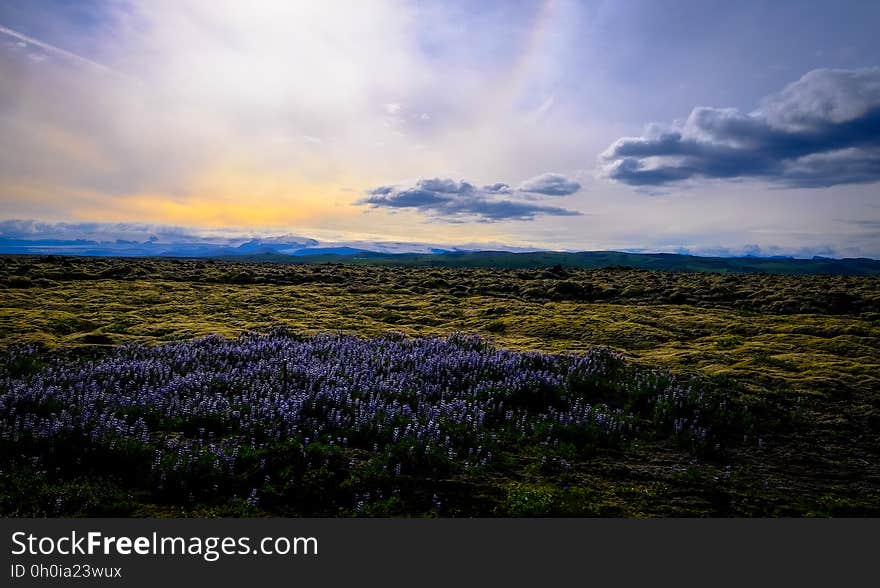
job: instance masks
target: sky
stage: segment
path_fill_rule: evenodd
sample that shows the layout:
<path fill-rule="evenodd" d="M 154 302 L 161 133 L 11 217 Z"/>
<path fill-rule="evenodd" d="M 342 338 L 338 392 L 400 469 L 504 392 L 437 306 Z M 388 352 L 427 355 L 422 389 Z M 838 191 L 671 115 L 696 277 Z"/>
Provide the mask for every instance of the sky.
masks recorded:
<path fill-rule="evenodd" d="M 0 237 L 14 238 L 95 232 L 105 236 L 120 227 L 163 227 L 163 231 L 232 236 L 300 235 L 324 241 L 376 241 L 569 250 L 612 250 L 880 258 L 880 3 L 869 1 L 575 1 L 224 0 L 0 0 Z"/>

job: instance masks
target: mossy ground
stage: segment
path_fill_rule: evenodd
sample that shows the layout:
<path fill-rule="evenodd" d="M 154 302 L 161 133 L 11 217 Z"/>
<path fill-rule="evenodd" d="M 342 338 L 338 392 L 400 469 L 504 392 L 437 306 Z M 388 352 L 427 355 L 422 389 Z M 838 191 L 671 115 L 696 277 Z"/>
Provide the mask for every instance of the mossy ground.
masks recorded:
<path fill-rule="evenodd" d="M 459 480 L 409 481 L 427 486 L 448 486 L 463 497 L 461 514 L 560 514 L 615 516 L 724 515 L 880 515 L 880 315 L 876 310 L 880 278 L 741 276 L 734 282 L 721 275 L 598 270 L 549 274 L 544 270 L 475 270 L 205 263 L 189 261 L 2 258 L 0 289 L 0 346 L 35 341 L 49 350 L 87 349 L 132 342 L 153 343 L 216 333 L 229 336 L 281 326 L 304 332 L 341 331 L 370 336 L 393 330 L 417 336 L 464 331 L 492 336 L 503 347 L 555 352 L 584 350 L 597 345 L 612 346 L 637 363 L 702 378 L 753 412 L 753 434 L 727 450 L 722 458 L 704 459 L 665 444 L 646 444 L 577 463 L 564 471 L 548 471 L 529 450 L 509 458 L 509 465 L 495 477 L 476 485 Z M 100 480 L 71 484 L 68 492 L 104 497 L 82 511 L 136 514 L 200 514 L 133 502 Z M 40 492 L 26 472 L 3 472 L 5 494 Z M 376 511 L 402 514 L 400 505 L 379 506 Z"/>

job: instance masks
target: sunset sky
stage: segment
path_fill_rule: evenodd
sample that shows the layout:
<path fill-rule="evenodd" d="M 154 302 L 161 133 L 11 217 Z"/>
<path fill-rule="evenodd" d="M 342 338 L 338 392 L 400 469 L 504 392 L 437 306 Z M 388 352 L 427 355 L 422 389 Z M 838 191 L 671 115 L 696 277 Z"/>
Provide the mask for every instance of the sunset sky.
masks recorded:
<path fill-rule="evenodd" d="M 43 238 L 55 223 L 138 223 L 233 235 L 302 235 L 319 239 L 397 241 L 578 250 L 601 249 L 880 257 L 880 2 L 688 1 L 407 1 L 169 0 L 119 1 L 0 0 L 0 221 L 39 219 Z M 5 224 L 0 236 L 27 237 L 27 223 Z"/>

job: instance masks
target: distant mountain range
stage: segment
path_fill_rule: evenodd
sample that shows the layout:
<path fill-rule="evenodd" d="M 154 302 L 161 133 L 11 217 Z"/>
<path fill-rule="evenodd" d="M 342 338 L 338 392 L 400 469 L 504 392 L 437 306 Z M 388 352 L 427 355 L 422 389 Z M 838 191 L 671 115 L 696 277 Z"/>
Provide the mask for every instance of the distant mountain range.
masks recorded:
<path fill-rule="evenodd" d="M 186 236 L 172 240 L 148 239 L 141 241 L 124 239 L 102 240 L 77 238 L 71 239 L 43 238 L 31 239 L 0 236 L 0 254 L 36 254 L 131 257 L 222 257 L 264 255 L 310 256 L 315 255 L 353 255 L 367 253 L 424 253 L 433 254 L 459 250 L 455 248 L 444 249 L 428 245 L 408 243 L 365 243 L 361 247 L 359 242 L 321 244 L 318 240 L 291 236 L 241 240 L 226 238 L 215 239 Z"/>
<path fill-rule="evenodd" d="M 823 257 L 804 259 L 788 257 L 707 257 L 692 255 L 664 253 L 633 253 L 609 251 L 571 252 L 536 251 L 497 251 L 450 249 L 421 244 L 356 242 L 323 244 L 314 239 L 290 236 L 238 241 L 227 240 L 219 242 L 197 237 L 164 241 L 157 238 L 149 238 L 143 241 L 120 239 L 105 241 L 86 239 L 26 239 L 0 236 L 0 254 L 17 254 L 140 257 L 193 257 L 250 262 L 303 263 L 337 263 L 371 265 L 413 265 L 417 266 L 527 268 L 559 266 L 591 269 L 613 267 L 668 271 L 693 271 L 737 273 L 880 275 L 880 260 L 861 258 L 836 259 Z"/>
<path fill-rule="evenodd" d="M 356 240 L 327 242 L 292 234 L 273 236 L 236 236 L 227 230 L 199 231 L 187 228 L 143 223 L 57 222 L 12 219 L 0 221 L 0 254 L 38 254 L 135 257 L 210 257 L 269 254 L 292 255 L 355 254 L 369 251 L 384 253 L 437 253 L 465 249 L 453 247 L 440 247 L 428 244 L 390 241 L 362 241 Z M 506 250 L 522 250 L 516 248 L 500 247 Z"/>
<path fill-rule="evenodd" d="M 294 253 L 300 250 L 318 245 L 317 241 L 310 239 L 294 240 L 254 239 L 238 244 L 200 239 L 186 240 L 162 241 L 156 239 L 141 241 L 118 239 L 110 241 L 103 241 L 88 239 L 28 239 L 0 237 L 0 253 L 20 253 L 66 255 L 95 256 L 150 257 L 209 257 L 233 255 L 246 255 L 272 253 Z"/>

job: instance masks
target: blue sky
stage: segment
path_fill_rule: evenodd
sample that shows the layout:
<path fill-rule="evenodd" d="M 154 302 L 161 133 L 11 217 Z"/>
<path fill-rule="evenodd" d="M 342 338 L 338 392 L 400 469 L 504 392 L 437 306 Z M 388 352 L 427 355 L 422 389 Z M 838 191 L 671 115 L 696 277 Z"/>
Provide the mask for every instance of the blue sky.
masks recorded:
<path fill-rule="evenodd" d="M 131 223 L 184 228 L 188 234 L 268 235 L 299 234 L 327 241 L 393 241 L 455 245 L 504 244 L 528 248 L 607 249 L 880 257 L 880 43 L 874 30 L 880 19 L 880 2 L 563 1 L 445 2 L 371 1 L 367 2 L 85 1 L 0 1 L 0 137 L 0 220 L 38 219 L 42 238 L 54 223 Z M 18 231 L 34 224 L 6 223 Z"/>

